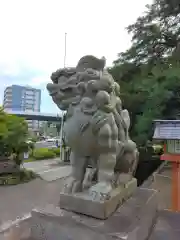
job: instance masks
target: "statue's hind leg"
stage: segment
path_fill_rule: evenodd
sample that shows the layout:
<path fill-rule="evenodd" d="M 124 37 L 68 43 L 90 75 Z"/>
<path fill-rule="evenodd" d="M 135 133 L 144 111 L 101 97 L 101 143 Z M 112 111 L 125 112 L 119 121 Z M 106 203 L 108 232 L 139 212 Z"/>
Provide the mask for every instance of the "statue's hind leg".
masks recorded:
<path fill-rule="evenodd" d="M 132 179 L 133 176 L 134 178 L 134 174 L 135 174 L 138 162 L 138 151 L 134 142 L 130 140 L 128 140 L 124 145 L 124 146 L 117 156 L 116 164 L 114 168 L 114 184 L 117 185 L 119 181 L 120 182 L 126 181 Z"/>
<path fill-rule="evenodd" d="M 71 175 L 67 180 L 64 187 L 64 192 L 66 193 L 70 193 L 81 192 L 83 187 L 83 182 L 85 174 L 86 168 L 86 158 L 72 151 L 70 157 L 71 165 L 72 169 L 71 171 Z"/>
<path fill-rule="evenodd" d="M 98 182 L 99 172 L 99 168 L 98 157 L 96 156 L 90 156 L 88 157 L 87 158 L 87 167 L 90 167 L 90 169 L 88 169 L 88 170 L 84 184 L 85 189 L 90 187 Z"/>

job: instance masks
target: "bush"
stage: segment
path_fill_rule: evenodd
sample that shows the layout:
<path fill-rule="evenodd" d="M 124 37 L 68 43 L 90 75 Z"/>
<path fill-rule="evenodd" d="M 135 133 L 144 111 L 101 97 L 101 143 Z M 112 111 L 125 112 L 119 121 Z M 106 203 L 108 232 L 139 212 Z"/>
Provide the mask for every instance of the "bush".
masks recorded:
<path fill-rule="evenodd" d="M 51 150 L 52 149 L 45 148 L 41 148 L 39 149 L 35 149 L 34 151 L 33 158 L 37 160 L 47 159 L 50 158 L 54 158 L 56 157 L 56 153 Z"/>
<path fill-rule="evenodd" d="M 154 150 L 154 153 L 158 155 L 162 155 L 164 150 L 163 151 L 163 146 L 161 145 L 154 144 L 153 146 Z"/>
<path fill-rule="evenodd" d="M 59 156 L 60 154 L 60 148 L 54 148 L 50 149 L 52 152 L 56 154 L 56 156 Z"/>
<path fill-rule="evenodd" d="M 37 177 L 35 173 L 34 172 L 30 170 L 23 169 L 19 172 L 18 172 L 10 174 L 4 174 L 1 176 L 0 177 L 0 185 L 16 185 L 22 183 L 29 182 L 31 180 L 35 179 Z"/>
<path fill-rule="evenodd" d="M 20 171 L 20 178 L 21 182 L 24 182 L 35 179 L 36 178 L 36 174 L 32 171 L 30 170 L 24 169 Z"/>

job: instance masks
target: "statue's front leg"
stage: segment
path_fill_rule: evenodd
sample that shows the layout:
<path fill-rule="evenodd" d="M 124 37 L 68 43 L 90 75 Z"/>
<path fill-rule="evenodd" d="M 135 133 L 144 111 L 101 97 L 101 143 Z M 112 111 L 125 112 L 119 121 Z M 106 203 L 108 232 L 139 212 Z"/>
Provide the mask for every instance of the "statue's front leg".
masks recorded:
<path fill-rule="evenodd" d="M 86 168 L 86 158 L 81 156 L 78 154 L 72 151 L 70 156 L 71 166 L 71 175 L 67 180 L 64 187 L 64 192 L 66 193 L 70 193 L 81 192 L 83 189 L 83 182 L 85 174 Z"/>

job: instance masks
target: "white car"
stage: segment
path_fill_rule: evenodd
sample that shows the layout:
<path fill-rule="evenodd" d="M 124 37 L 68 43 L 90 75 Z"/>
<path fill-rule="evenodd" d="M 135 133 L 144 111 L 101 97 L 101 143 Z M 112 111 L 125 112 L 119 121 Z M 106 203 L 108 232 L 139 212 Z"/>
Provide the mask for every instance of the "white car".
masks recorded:
<path fill-rule="evenodd" d="M 55 143 L 57 141 L 53 138 L 49 138 L 45 140 L 46 142 L 51 143 Z"/>

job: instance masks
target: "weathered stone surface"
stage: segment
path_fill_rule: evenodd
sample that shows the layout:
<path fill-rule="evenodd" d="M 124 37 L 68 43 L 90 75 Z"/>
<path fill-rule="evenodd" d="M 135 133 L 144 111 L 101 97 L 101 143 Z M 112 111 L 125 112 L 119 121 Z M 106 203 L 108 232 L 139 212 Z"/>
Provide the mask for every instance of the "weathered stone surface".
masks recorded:
<path fill-rule="evenodd" d="M 0 225 L 0 240 L 22 240 L 29 239 L 31 234 L 31 223 L 30 225 L 31 214 L 28 214 L 21 218 L 18 218 L 14 221 L 7 222 L 6 224 Z"/>
<path fill-rule="evenodd" d="M 88 191 L 74 194 L 69 194 L 61 193 L 60 196 L 60 207 L 64 209 L 87 215 L 101 219 L 105 219 L 111 215 L 124 200 L 125 200 L 136 190 L 137 186 L 137 180 L 133 178 L 132 180 L 127 183 L 123 185 L 119 185 L 117 188 L 113 189 L 105 182 L 101 182 L 91 187 Z"/>
<path fill-rule="evenodd" d="M 157 222 L 149 239 L 150 240 L 179 240 L 180 238 L 180 213 L 173 212 L 162 210 L 163 211 L 159 211 Z"/>
<path fill-rule="evenodd" d="M 147 189 L 138 189 L 133 195 L 130 199 L 123 203 L 123 205 L 111 216 L 106 220 L 100 220 L 64 210 L 57 207 L 49 206 L 45 209 L 37 209 L 32 211 L 31 228 L 31 237 L 34 239 L 40 240 L 71 239 L 76 240 L 83 239 L 92 240 L 96 239 L 103 240 L 114 239 L 125 240 L 145 240 L 149 235 L 153 225 L 156 217 L 157 205 L 157 192 L 153 190 Z"/>
<path fill-rule="evenodd" d="M 107 156 L 109 162 L 115 162 L 111 166 L 111 170 L 116 177 L 123 173 L 134 175 L 138 160 L 138 151 L 135 143 L 129 137 L 130 118 L 128 110 L 122 108 L 122 102 L 120 98 L 120 86 L 105 68 L 105 58 L 99 59 L 91 55 L 87 55 L 80 59 L 76 67 L 59 69 L 50 76 L 53 83 L 48 83 L 47 88 L 52 99 L 59 108 L 67 111 L 66 118 L 63 129 L 67 145 L 71 150 L 70 160 L 72 165 L 71 180 L 67 181 L 64 188 L 66 193 L 74 193 L 83 191 L 83 181 L 84 181 L 88 164 L 92 165 L 92 169 L 88 177 L 88 185 L 90 186 L 97 182 L 100 162 L 105 161 Z M 118 177 L 113 179 L 118 181 Z"/>

